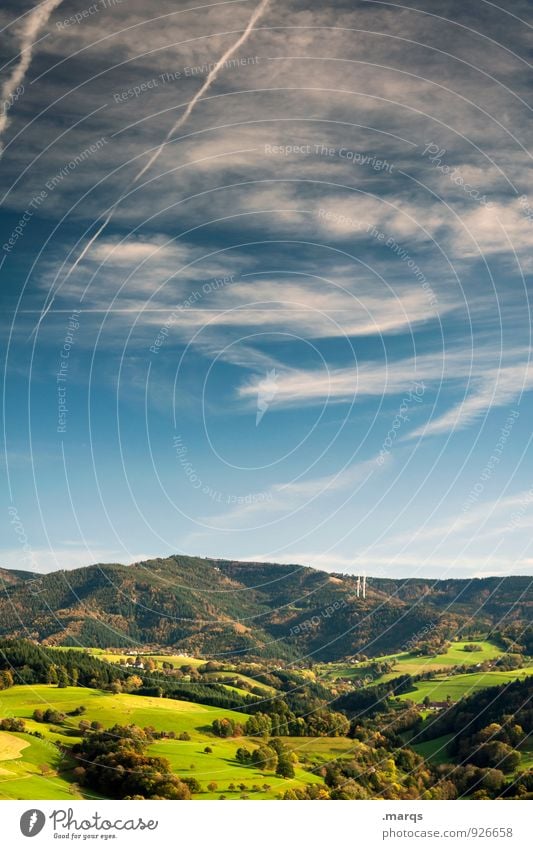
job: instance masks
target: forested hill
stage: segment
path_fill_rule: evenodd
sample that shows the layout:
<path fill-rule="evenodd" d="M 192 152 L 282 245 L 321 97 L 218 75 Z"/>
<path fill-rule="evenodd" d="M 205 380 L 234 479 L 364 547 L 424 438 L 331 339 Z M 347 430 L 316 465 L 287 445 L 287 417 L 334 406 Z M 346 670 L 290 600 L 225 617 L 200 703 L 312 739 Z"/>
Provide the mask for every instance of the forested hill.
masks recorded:
<path fill-rule="evenodd" d="M 436 640 L 460 634 L 466 637 L 503 628 L 517 640 L 525 625 L 533 620 L 532 578 L 526 577 L 489 578 L 468 580 L 367 579 L 366 599 L 357 596 L 355 577 L 315 570 L 308 567 L 195 558 L 178 555 L 129 565 L 107 564 L 41 575 L 0 569 L 0 636 L 23 636 L 59 645 L 78 644 L 106 647 L 144 644 L 174 646 L 188 652 L 198 651 L 204 655 L 244 654 L 283 659 L 297 658 L 311 653 L 315 660 L 335 660 L 360 652 L 374 656 L 407 648 L 423 639 Z"/>

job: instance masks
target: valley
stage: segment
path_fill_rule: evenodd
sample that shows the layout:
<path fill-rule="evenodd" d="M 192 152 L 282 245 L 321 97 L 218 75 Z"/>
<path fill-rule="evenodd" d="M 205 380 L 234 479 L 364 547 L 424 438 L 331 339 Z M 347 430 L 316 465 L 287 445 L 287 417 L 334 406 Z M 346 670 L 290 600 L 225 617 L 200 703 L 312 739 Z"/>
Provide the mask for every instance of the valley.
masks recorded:
<path fill-rule="evenodd" d="M 4 591 L 0 598 L 0 799 L 126 798 L 139 799 L 380 799 L 529 798 L 532 794 L 533 603 L 527 578 L 440 581 L 368 579 L 366 597 L 359 596 L 354 578 L 298 567 L 179 557 L 126 566 L 99 566 L 48 575 L 0 571 Z"/>
<path fill-rule="evenodd" d="M 359 775 L 373 776 L 378 766 L 381 790 L 361 797 L 394 798 L 398 777 L 441 768 L 446 764 L 462 762 L 449 753 L 453 732 L 423 741 L 432 720 L 462 701 L 477 692 L 518 681 L 527 682 L 533 696 L 533 664 L 510 670 L 476 669 L 480 663 L 495 665 L 505 656 L 495 643 L 483 640 L 479 653 L 464 651 L 465 643 L 452 643 L 447 651 L 432 657 L 403 652 L 366 662 L 321 664 L 293 673 L 289 695 L 323 687 L 321 711 L 334 711 L 336 699 L 371 691 L 404 673 L 414 677 L 433 674 L 430 680 L 416 680 L 410 689 L 389 700 L 389 704 L 371 718 L 347 719 L 339 733 L 326 729 L 323 736 L 294 736 L 287 727 L 278 738 L 289 753 L 292 767 L 287 777 L 277 774 L 274 766 L 239 759 L 238 751 L 246 749 L 251 753 L 270 742 L 277 731 L 246 733 L 251 714 L 245 704 L 244 711 L 159 695 L 143 695 L 141 691 L 162 678 L 181 680 L 193 687 L 198 677 L 205 688 L 207 681 L 232 697 L 249 698 L 254 689 L 256 706 L 264 700 L 265 715 L 271 711 L 268 704 L 284 698 L 284 691 L 264 682 L 281 670 L 271 670 L 259 662 L 246 664 L 247 676 L 239 663 L 218 664 L 206 659 L 161 653 L 123 654 L 115 649 L 48 649 L 57 660 L 69 657 L 74 665 L 80 657 L 107 669 L 112 680 L 119 671 L 122 677 L 103 687 L 72 686 L 65 682 L 14 684 L 0 691 L 1 717 L 23 722 L 23 731 L 0 730 L 0 799 L 48 799 L 106 798 L 106 794 L 79 781 L 84 762 L 72 750 L 86 738 L 116 727 L 145 729 L 147 757 L 163 758 L 167 769 L 187 785 L 194 799 L 298 798 L 298 794 L 316 793 L 316 798 L 330 798 L 332 770 L 358 762 Z M 514 775 L 526 776 L 531 769 L 531 728 L 520 743 Z M 365 670 L 373 669 L 373 663 L 392 665 L 392 670 L 373 679 L 365 678 Z M 227 738 L 213 732 L 213 721 L 230 722 L 234 730 Z M 376 745 L 375 735 L 391 735 L 390 743 Z M 407 721 L 407 728 L 397 740 L 396 724 Z M 402 764 L 408 752 L 421 762 Z M 118 691 L 135 685 L 139 692 Z M 471 661 L 474 653 L 479 657 L 477 665 Z M 474 670 L 456 673 L 465 666 Z M 341 787 L 354 778 L 342 779 Z"/>

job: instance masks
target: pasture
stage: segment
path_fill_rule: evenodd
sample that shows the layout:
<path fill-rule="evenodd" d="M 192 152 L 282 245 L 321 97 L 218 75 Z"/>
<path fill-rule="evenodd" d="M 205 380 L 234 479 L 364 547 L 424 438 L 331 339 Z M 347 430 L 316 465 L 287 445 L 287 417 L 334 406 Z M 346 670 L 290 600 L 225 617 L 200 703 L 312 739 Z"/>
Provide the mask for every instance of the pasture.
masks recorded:
<path fill-rule="evenodd" d="M 446 652 L 434 656 L 426 655 L 417 655 L 409 651 L 373 658 L 371 662 L 385 662 L 393 664 L 393 670 L 375 679 L 372 683 L 378 683 L 389 680 L 403 674 L 420 674 L 427 671 L 433 671 L 460 666 L 475 666 L 480 663 L 498 658 L 504 653 L 496 644 L 485 640 L 454 641 Z M 368 666 L 367 662 L 357 664 L 337 663 L 317 665 L 317 678 L 332 681 L 338 678 L 358 679 L 365 676 L 365 670 Z M 481 651 L 475 652 L 465 651 L 465 645 L 474 642 L 481 647 Z"/>
<path fill-rule="evenodd" d="M 112 693 L 78 687 L 59 688 L 53 685 L 13 686 L 2 693 L 3 707 L 6 713 L 24 719 L 28 730 L 43 733 L 45 740 L 39 740 L 27 734 L 4 733 L 10 741 L 0 742 L 0 769 L 12 771 L 13 775 L 0 773 L 0 798 L 54 799 L 81 798 L 81 793 L 69 781 L 70 761 L 61 761 L 62 757 L 54 742 L 71 745 L 79 739 L 78 723 L 80 719 L 101 722 L 105 728 L 117 724 L 131 724 L 190 735 L 190 740 L 157 739 L 149 748 L 149 753 L 169 759 L 173 771 L 181 777 L 195 777 L 202 786 L 202 793 L 195 794 L 195 798 L 218 798 L 222 793 L 229 798 L 238 798 L 244 793 L 252 798 L 273 799 L 283 790 L 311 783 L 323 783 L 323 779 L 308 771 L 312 765 L 346 757 L 357 743 L 344 738 L 283 738 L 298 756 L 300 763 L 295 764 L 295 779 L 286 779 L 237 762 L 235 755 L 241 745 L 253 750 L 261 743 L 260 738 L 241 738 L 219 739 L 210 732 L 212 720 L 227 717 L 244 724 L 248 716 L 239 712 L 182 701 L 160 698 Z M 82 716 L 66 717 L 64 724 L 39 723 L 32 719 L 33 710 L 51 707 L 66 714 L 81 705 L 86 709 Z M 207 784 L 217 782 L 217 791 L 208 791 Z M 206 747 L 212 748 L 212 753 L 204 752 Z M 245 790 L 238 788 L 240 784 L 247 785 Z M 233 782 L 235 790 L 228 789 Z"/>
<path fill-rule="evenodd" d="M 0 736 L 0 799 L 28 799 L 43 800 L 47 799 L 68 800 L 84 798 L 72 781 L 71 774 L 72 764 L 70 759 L 65 759 L 59 750 L 48 741 L 34 738 L 27 734 L 7 732 L 1 731 Z"/>
<path fill-rule="evenodd" d="M 445 702 L 449 696 L 453 703 L 460 699 L 487 687 L 495 686 L 533 675 L 533 666 L 521 669 L 509 671 L 494 671 L 470 673 L 451 676 L 439 676 L 430 680 L 416 682 L 413 690 L 400 696 L 404 700 L 409 699 L 420 705 L 426 696 L 433 702 Z"/>

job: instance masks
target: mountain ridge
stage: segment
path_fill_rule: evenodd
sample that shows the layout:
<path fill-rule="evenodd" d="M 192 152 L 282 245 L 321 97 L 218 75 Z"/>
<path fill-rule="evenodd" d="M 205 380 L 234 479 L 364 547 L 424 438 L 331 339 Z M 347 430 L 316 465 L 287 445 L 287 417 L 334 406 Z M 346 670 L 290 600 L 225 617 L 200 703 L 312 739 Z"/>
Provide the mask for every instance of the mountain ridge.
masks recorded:
<path fill-rule="evenodd" d="M 367 578 L 366 599 L 357 596 L 356 576 L 320 571 L 307 566 L 173 555 L 129 564 L 100 564 L 43 574 L 0 568 L 0 636 L 24 636 L 52 645 L 84 644 L 102 647 L 146 644 L 179 647 L 185 651 L 217 656 L 244 654 L 290 660 L 310 655 L 316 660 L 332 660 L 363 652 L 372 656 L 398 650 L 428 634 L 445 639 L 460 632 L 466 636 L 508 625 L 528 624 L 533 618 L 532 578 L 525 576 L 429 579 Z"/>

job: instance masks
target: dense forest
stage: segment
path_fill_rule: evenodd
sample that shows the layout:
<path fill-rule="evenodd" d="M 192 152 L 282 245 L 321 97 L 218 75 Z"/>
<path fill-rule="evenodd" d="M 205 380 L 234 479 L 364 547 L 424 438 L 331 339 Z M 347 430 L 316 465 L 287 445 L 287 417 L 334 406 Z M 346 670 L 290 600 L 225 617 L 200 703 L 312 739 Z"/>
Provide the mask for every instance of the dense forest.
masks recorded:
<path fill-rule="evenodd" d="M 435 581 L 412 579 L 402 581 L 377 578 L 367 580 L 366 598 L 357 595 L 355 577 L 318 571 L 307 567 L 257 563 L 244 563 L 178 556 L 130 565 L 109 564 L 43 575 L 0 570 L 0 636 L 27 637 L 52 645 L 128 646 L 135 645 L 163 645 L 206 656 L 249 656 L 285 661 L 306 655 L 314 660 L 332 661 L 362 651 L 374 657 L 412 644 L 423 633 L 434 641 L 508 628 L 510 641 L 522 634 L 525 624 L 533 621 L 533 595 L 528 577 L 517 577 Z"/>

